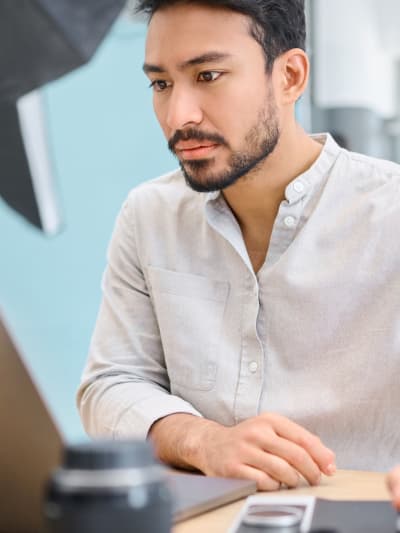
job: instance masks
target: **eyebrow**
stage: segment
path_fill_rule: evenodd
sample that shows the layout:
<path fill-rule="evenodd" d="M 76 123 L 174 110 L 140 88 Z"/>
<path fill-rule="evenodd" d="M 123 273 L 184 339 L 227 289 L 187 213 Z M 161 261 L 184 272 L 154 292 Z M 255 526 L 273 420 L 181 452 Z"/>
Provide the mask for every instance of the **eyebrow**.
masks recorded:
<path fill-rule="evenodd" d="M 193 66 L 201 65 L 201 64 L 217 62 L 232 57 L 231 54 L 219 52 L 208 52 L 190 59 L 183 62 L 178 65 L 178 69 L 182 71 Z M 146 74 L 151 73 L 163 73 L 167 70 L 161 66 L 147 63 L 143 64 L 143 70 Z"/>

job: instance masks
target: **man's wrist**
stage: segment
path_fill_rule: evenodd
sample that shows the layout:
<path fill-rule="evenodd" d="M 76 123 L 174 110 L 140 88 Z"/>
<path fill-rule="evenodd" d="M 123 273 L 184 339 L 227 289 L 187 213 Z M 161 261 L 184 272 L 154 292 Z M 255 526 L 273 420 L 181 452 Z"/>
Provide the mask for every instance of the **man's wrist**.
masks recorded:
<path fill-rule="evenodd" d="M 205 447 L 210 430 L 218 425 L 217 423 L 194 415 L 182 413 L 177 413 L 165 417 L 155 422 L 149 432 L 149 437 L 153 441 L 157 455 L 162 461 L 177 467 L 196 469 L 203 471 L 205 470 L 207 453 Z"/>
<path fill-rule="evenodd" d="M 207 462 L 208 452 L 207 443 L 210 442 L 210 433 L 216 429 L 219 425 L 218 423 L 204 418 L 192 417 L 192 420 L 187 419 L 187 424 L 184 430 L 184 438 L 182 442 L 182 447 L 181 452 L 186 461 L 192 466 L 205 473 L 207 469 Z"/>

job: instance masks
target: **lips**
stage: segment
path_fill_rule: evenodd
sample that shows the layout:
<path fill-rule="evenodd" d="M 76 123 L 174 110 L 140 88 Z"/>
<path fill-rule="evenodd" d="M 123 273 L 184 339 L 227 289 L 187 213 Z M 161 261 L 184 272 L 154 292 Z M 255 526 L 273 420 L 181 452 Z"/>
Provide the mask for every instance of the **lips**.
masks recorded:
<path fill-rule="evenodd" d="M 175 146 L 175 150 L 177 154 L 181 155 L 183 159 L 194 159 L 204 157 L 208 155 L 220 145 L 212 142 L 186 141 L 184 141 L 186 142 L 180 142 Z"/>
<path fill-rule="evenodd" d="M 178 143 L 175 147 L 176 151 L 181 151 L 194 149 L 206 147 L 213 146 L 217 143 L 214 142 L 200 141 L 192 140 L 194 141 L 182 141 Z"/>

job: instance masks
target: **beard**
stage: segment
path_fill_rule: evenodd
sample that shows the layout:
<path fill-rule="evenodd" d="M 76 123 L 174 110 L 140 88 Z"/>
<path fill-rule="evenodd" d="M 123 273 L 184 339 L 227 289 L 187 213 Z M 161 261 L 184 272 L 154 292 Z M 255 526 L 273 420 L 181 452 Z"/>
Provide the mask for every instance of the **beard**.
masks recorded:
<path fill-rule="evenodd" d="M 214 158 L 180 162 L 181 168 L 187 184 L 194 190 L 198 192 L 208 192 L 219 191 L 231 186 L 240 179 L 249 175 L 252 171 L 256 170 L 273 151 L 278 143 L 280 136 L 277 113 L 274 102 L 270 102 L 268 106 L 260 112 L 256 123 L 248 132 L 245 137 L 242 150 L 231 153 L 226 169 L 218 173 L 213 173 L 211 169 L 214 163 Z M 183 130 L 178 130 L 169 142 L 169 148 L 176 155 L 174 147 L 181 140 L 193 140 L 214 142 L 230 149 L 228 142 L 220 135 L 202 132 L 194 128 L 190 128 Z"/>

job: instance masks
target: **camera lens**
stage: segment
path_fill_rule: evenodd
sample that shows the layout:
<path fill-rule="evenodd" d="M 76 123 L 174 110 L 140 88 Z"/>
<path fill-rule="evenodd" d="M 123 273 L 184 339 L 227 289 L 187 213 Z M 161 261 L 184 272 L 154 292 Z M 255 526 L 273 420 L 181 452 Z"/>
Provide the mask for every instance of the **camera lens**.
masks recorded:
<path fill-rule="evenodd" d="M 65 451 L 63 465 L 53 473 L 46 492 L 45 514 L 48 533 L 115 533 L 130 533 L 134 531 L 138 533 L 170 533 L 172 519 L 172 501 L 166 485 L 163 467 L 155 461 L 150 443 L 141 441 L 98 441 L 91 443 L 68 447 Z"/>

